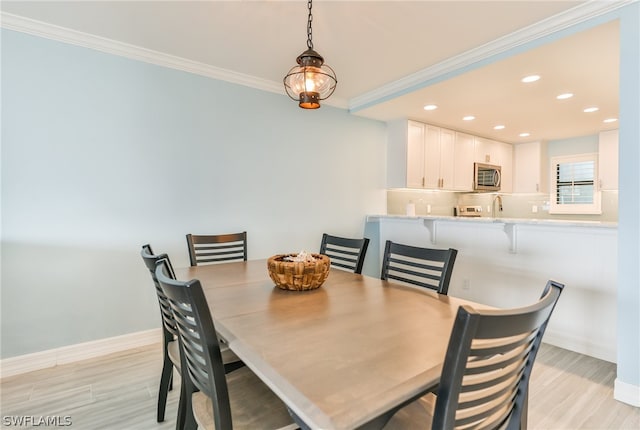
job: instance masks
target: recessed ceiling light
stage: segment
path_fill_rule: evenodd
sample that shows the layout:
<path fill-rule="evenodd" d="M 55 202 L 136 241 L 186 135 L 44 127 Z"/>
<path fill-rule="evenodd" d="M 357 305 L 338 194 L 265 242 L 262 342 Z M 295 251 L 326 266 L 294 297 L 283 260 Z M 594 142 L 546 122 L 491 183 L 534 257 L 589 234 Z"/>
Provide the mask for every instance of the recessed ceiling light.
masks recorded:
<path fill-rule="evenodd" d="M 475 119 L 475 116 L 471 115 L 469 115 L 462 118 L 465 121 L 471 121 Z"/>
<path fill-rule="evenodd" d="M 608 118 L 603 121 L 605 123 L 612 123 L 617 121 L 617 118 Z"/>
<path fill-rule="evenodd" d="M 501 130 L 505 128 L 505 126 L 503 125 L 498 125 L 494 126 L 494 129 L 497 130 Z"/>
<path fill-rule="evenodd" d="M 584 109 L 583 112 L 588 113 L 590 113 L 595 112 L 599 110 L 599 108 L 594 106 L 595 107 L 589 107 Z"/>
<path fill-rule="evenodd" d="M 438 106 L 434 104 L 429 104 L 424 106 L 424 110 L 429 111 L 434 110 L 438 108 Z"/>
<path fill-rule="evenodd" d="M 521 82 L 525 83 L 529 83 L 534 82 L 540 79 L 540 76 L 538 75 L 530 75 L 523 78 L 522 78 Z"/>
<path fill-rule="evenodd" d="M 559 101 L 560 100 L 568 99 L 574 96 L 574 94 L 572 93 L 564 93 L 559 95 L 556 97 Z"/>
<path fill-rule="evenodd" d="M 522 132 L 524 133 L 520 133 L 519 136 L 522 137 L 529 137 L 530 135 L 530 133 L 526 132 Z"/>

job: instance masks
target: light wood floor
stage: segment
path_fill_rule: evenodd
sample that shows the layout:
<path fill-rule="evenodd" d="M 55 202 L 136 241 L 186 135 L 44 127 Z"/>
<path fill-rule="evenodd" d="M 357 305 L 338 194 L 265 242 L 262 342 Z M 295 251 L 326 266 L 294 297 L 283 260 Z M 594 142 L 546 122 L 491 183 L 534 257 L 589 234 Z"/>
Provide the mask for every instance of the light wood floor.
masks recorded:
<path fill-rule="evenodd" d="M 72 429 L 136 429 L 149 430 L 174 428 L 180 378 L 176 375 L 174 389 L 169 395 L 165 423 L 155 423 L 156 403 L 161 364 L 161 346 L 155 345 L 86 361 L 38 371 L 5 379 L 0 382 L 0 405 L 3 428 L 7 416 L 71 416 Z M 530 392 L 529 413 L 529 429 L 640 429 L 640 409 L 613 400 L 613 382 L 615 378 L 615 365 L 610 363 L 547 345 L 543 345 L 533 370 Z M 18 428 L 61 428 L 40 426 Z"/>

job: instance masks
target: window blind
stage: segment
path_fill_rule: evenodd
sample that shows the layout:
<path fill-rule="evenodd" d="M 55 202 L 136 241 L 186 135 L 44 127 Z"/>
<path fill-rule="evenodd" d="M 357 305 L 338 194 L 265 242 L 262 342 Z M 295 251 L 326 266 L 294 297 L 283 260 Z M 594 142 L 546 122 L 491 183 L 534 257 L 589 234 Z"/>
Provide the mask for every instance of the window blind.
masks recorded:
<path fill-rule="evenodd" d="M 558 163 L 556 166 L 556 197 L 555 195 L 556 204 L 568 205 L 575 204 L 594 204 L 595 161 L 581 161 L 577 162 Z"/>

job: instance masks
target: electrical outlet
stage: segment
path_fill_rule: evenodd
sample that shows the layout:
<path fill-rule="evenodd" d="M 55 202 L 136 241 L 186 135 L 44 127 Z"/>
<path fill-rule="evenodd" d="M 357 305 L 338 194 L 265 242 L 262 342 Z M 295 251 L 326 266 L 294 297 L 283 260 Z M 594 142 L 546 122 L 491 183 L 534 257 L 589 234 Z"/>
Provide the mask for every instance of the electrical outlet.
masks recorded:
<path fill-rule="evenodd" d="M 532 208 L 532 213 L 537 213 L 538 211 L 538 207 L 537 205 L 533 205 Z"/>
<path fill-rule="evenodd" d="M 470 288 L 470 280 L 468 279 L 463 279 L 462 289 L 465 290 L 469 290 Z"/>
<path fill-rule="evenodd" d="M 491 206 L 487 206 L 487 213 L 490 214 L 491 214 L 492 210 Z"/>
<path fill-rule="evenodd" d="M 426 210 L 427 214 L 430 214 L 431 212 L 431 205 L 429 204 L 426 205 Z"/>

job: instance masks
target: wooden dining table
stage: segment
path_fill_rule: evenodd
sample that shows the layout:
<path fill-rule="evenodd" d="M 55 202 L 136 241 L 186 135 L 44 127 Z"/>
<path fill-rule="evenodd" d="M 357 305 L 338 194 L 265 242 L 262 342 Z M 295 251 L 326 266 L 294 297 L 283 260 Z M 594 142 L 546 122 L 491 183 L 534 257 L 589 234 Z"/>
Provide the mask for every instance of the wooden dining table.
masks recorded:
<path fill-rule="evenodd" d="M 296 421 L 302 428 L 333 429 L 380 428 L 398 407 L 428 392 L 437 386 L 451 331 L 459 305 L 469 304 L 478 308 L 482 306 L 422 288 L 406 286 L 333 268 L 321 288 L 308 291 L 288 291 L 277 288 L 269 277 L 266 259 L 176 269 L 177 279 L 199 279 L 209 305 L 216 329 L 232 349 L 286 404 Z"/>

